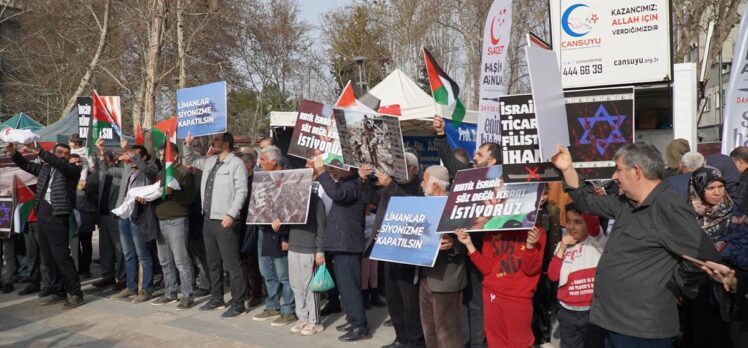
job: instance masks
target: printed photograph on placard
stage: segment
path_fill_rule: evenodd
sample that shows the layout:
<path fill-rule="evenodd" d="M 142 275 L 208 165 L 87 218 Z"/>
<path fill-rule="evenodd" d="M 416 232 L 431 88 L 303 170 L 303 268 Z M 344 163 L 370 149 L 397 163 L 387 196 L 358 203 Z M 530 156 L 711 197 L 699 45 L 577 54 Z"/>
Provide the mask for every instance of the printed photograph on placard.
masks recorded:
<path fill-rule="evenodd" d="M 337 125 L 333 116 L 333 110 L 332 106 L 307 100 L 303 100 L 300 106 L 295 126 L 292 135 L 289 146 L 288 154 L 294 156 L 310 160 L 317 156 L 321 156 L 325 164 L 347 170 L 349 168 L 344 163 Z"/>
<path fill-rule="evenodd" d="M 576 169 L 585 179 L 609 179 L 615 170 L 614 155 L 618 149 L 634 141 L 634 91 L 633 87 L 620 88 L 583 90 L 564 93 L 567 112 L 567 118 L 571 144 L 569 149 Z"/>
<path fill-rule="evenodd" d="M 266 171 L 255 172 L 252 182 L 252 187 L 246 224 L 272 224 L 273 220 L 277 218 L 284 224 L 306 224 L 312 186 L 312 169 L 296 169 L 292 170 Z"/>
<path fill-rule="evenodd" d="M 448 197 L 392 197 L 389 203 L 369 259 L 429 267 L 433 267 L 438 251 L 441 236 L 436 232 L 439 216 L 445 205 Z"/>
<path fill-rule="evenodd" d="M 465 228 L 468 232 L 506 230 L 521 230 L 528 229 L 534 226 L 537 215 L 537 209 L 544 183 L 506 183 L 502 178 L 502 166 L 496 165 L 491 167 L 468 169 L 457 172 L 445 207 L 441 217 L 437 231 L 445 233 L 453 231 L 458 228 Z"/>
<path fill-rule="evenodd" d="M 562 180 L 561 175 L 551 163 L 541 161 L 538 139 L 537 123 L 532 95 L 531 94 L 504 96 L 499 98 L 501 107 L 499 122 L 494 126 L 499 128 L 499 142 L 502 152 L 503 176 L 504 181 L 509 183 L 520 182 L 545 182 Z"/>
<path fill-rule="evenodd" d="M 369 165 L 379 171 L 396 178 L 407 179 L 407 170 L 404 155 L 404 148 L 399 119 L 394 116 L 367 113 L 355 110 L 343 109 L 335 109 L 334 113 L 341 142 L 345 164 L 355 167 L 360 167 L 364 165 Z"/>

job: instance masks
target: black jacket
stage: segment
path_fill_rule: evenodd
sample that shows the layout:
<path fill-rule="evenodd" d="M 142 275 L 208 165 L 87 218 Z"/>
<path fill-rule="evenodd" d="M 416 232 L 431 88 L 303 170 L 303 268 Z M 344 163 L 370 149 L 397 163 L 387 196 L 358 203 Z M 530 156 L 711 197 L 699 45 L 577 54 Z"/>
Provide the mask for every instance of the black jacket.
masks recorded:
<path fill-rule="evenodd" d="M 333 203 L 327 218 L 327 224 L 323 241 L 322 250 L 326 252 L 339 252 L 364 253 L 364 221 L 365 203 L 360 192 L 360 181 L 356 175 L 345 178 L 338 182 L 334 181 L 328 171 L 319 176 L 317 180 L 323 188 L 326 194 L 331 198 Z"/>
<path fill-rule="evenodd" d="M 56 216 L 61 215 L 69 215 L 75 207 L 76 203 L 75 189 L 80 177 L 81 168 L 55 156 L 44 150 L 40 150 L 39 157 L 47 163 L 39 164 L 30 162 L 17 151 L 12 156 L 13 162 L 21 169 L 33 175 L 37 176 L 37 190 L 35 195 L 34 210 L 38 211 L 40 201 L 44 199 L 45 194 L 47 190 L 52 168 L 55 168 L 54 177 L 51 189 L 51 198 L 52 214 Z"/>

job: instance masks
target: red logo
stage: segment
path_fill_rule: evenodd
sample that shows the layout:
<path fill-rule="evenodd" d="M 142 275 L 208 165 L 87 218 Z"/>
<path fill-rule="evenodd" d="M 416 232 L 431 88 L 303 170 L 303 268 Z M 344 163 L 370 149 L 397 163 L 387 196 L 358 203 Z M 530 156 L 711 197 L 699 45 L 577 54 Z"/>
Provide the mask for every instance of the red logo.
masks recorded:
<path fill-rule="evenodd" d="M 497 38 L 494 33 L 494 25 L 497 21 L 499 25 L 499 30 L 500 30 L 505 21 L 504 15 L 506 14 L 507 10 L 508 9 L 502 9 L 502 10 L 498 12 L 498 16 L 493 18 L 491 23 L 490 34 L 491 42 L 494 46 L 499 44 L 501 40 L 501 35 Z"/>
<path fill-rule="evenodd" d="M 534 179 L 541 180 L 541 178 L 539 174 L 537 173 L 540 168 L 541 167 L 537 167 L 533 169 L 527 166 L 525 168 L 528 173 L 528 176 L 527 181 L 529 182 L 533 180 Z"/>

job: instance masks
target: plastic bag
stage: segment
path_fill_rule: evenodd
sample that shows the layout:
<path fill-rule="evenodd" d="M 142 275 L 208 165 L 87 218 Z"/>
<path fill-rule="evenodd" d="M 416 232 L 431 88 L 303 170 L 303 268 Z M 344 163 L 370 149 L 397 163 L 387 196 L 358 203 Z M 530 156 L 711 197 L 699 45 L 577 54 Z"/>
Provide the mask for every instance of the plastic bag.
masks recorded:
<path fill-rule="evenodd" d="M 308 291 L 319 292 L 325 292 L 334 289 L 335 285 L 331 276 L 327 269 L 325 264 L 321 264 L 317 269 L 308 287 Z"/>

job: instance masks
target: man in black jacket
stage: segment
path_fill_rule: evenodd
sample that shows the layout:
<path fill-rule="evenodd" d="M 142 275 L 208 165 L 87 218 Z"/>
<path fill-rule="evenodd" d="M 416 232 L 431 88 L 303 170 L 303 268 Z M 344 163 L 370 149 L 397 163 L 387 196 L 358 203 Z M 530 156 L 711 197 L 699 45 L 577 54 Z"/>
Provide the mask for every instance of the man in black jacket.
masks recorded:
<path fill-rule="evenodd" d="M 368 326 L 361 290 L 361 259 L 365 245 L 364 238 L 364 217 L 365 205 L 360 192 L 360 184 L 355 171 L 351 170 L 346 171 L 332 167 L 326 168 L 320 156 L 314 159 L 315 170 L 319 175 L 317 180 L 333 203 L 327 218 L 327 224 L 324 235 L 322 249 L 325 255 L 330 255 L 342 304 L 347 316 L 348 322 L 335 328 L 340 332 L 347 332 L 338 339 L 348 342 L 371 338 Z"/>
<path fill-rule="evenodd" d="M 80 306 L 84 301 L 76 268 L 70 253 L 68 238 L 70 217 L 76 202 L 75 189 L 80 177 L 80 167 L 68 163 L 71 148 L 65 144 L 56 144 L 52 154 L 38 147 L 39 157 L 45 162 L 42 164 L 32 163 L 25 159 L 16 149 L 15 144 L 5 143 L 5 151 L 12 155 L 13 162 L 23 170 L 37 177 L 37 189 L 34 203 L 34 207 L 38 217 L 38 225 L 41 230 L 40 236 L 40 248 L 50 276 L 50 281 L 54 294 L 43 301 L 41 305 L 49 305 L 65 301 L 63 308 L 68 309 Z M 35 144 L 27 146 L 33 148 Z"/>

